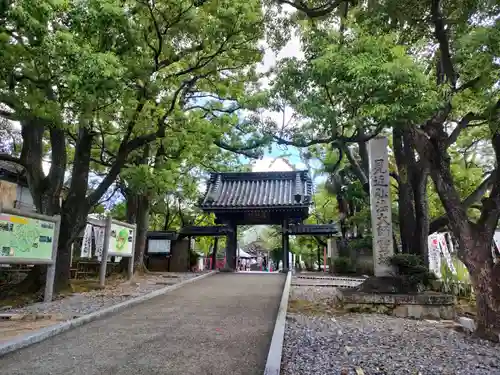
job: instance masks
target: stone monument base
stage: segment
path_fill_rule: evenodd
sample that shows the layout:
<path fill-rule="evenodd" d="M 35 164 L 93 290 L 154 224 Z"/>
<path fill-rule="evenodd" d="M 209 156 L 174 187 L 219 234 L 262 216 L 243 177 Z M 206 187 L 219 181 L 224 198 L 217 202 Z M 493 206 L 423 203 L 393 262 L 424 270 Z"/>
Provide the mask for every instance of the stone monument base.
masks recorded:
<path fill-rule="evenodd" d="M 391 315 L 404 318 L 425 319 L 434 319 L 453 320 L 455 317 L 455 297 L 451 295 L 431 292 L 416 294 L 373 293 L 362 292 L 354 289 L 342 291 L 342 304 L 343 308 L 345 312 L 378 313 Z"/>
<path fill-rule="evenodd" d="M 382 277 L 372 276 L 363 281 L 363 283 L 356 288 L 357 291 L 365 293 L 379 293 L 396 294 L 419 293 L 418 285 L 414 284 L 408 282 L 408 279 L 402 276 L 384 276 Z"/>

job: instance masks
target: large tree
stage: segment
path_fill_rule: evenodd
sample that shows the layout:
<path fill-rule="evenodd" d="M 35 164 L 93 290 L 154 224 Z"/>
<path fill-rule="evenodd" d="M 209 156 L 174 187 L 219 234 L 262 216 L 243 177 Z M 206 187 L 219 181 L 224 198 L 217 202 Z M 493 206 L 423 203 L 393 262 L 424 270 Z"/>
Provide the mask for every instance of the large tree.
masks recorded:
<path fill-rule="evenodd" d="M 138 1 L 124 2 L 112 0 L 80 2 L 69 2 L 21 0 L 2 4 L 0 8 L 0 112 L 1 117 L 21 123 L 23 143 L 19 158 L 8 153 L 1 155 L 1 159 L 16 162 L 26 168 L 29 185 L 37 210 L 48 215 L 61 214 L 62 220 L 58 249 L 56 287 L 66 287 L 69 277 L 69 246 L 85 224 L 86 216 L 112 185 L 133 152 L 158 139 L 169 137 L 171 141 L 194 124 L 199 127 L 201 118 L 207 127 L 207 133 L 216 136 L 221 124 L 203 120 L 203 116 L 185 117 L 187 100 L 196 92 L 226 95 L 244 84 L 243 75 L 253 78 L 254 74 L 249 66 L 260 59 L 260 51 L 256 46 L 261 34 L 263 20 L 259 1 L 225 1 L 216 3 L 199 1 Z M 95 158 L 106 158 L 110 164 L 96 188 L 88 189 L 90 168 Z M 43 270 L 37 266 L 24 284 L 28 289 L 39 290 Z M 67 172 L 70 176 L 69 188 L 62 203 L 60 197 Z M 48 151 L 51 171 L 45 176 L 42 161 Z"/>
<path fill-rule="evenodd" d="M 399 125 L 411 121 L 422 121 L 435 107 L 435 94 L 426 88 L 429 84 L 420 66 L 414 63 L 403 47 L 397 46 L 397 34 L 370 35 L 355 26 L 350 28 L 348 33 L 329 27 L 321 27 L 307 22 L 301 29 L 304 58 L 285 59 L 278 65 L 277 76 L 273 83 L 273 95 L 281 105 L 285 103 L 295 110 L 294 123 L 283 126 L 277 124 L 269 130 L 278 143 L 310 148 L 319 145 L 326 145 L 329 154 L 335 153 L 337 158 L 335 164 L 323 158 L 327 172 L 337 191 L 337 196 L 342 198 L 342 184 L 339 178 L 347 172 L 359 180 L 367 196 L 369 192 L 367 142 L 374 136 L 380 134 L 390 135 L 391 127 L 399 135 Z M 391 173 L 400 187 L 397 191 L 400 198 L 407 198 L 400 207 L 400 224 L 404 251 L 425 255 L 428 231 L 427 216 L 425 201 L 426 173 L 412 157 L 395 136 L 397 173 Z M 340 169 L 345 159 L 350 167 Z"/>
<path fill-rule="evenodd" d="M 403 137 L 401 146 L 407 147 L 411 155 L 417 150 L 419 167 L 428 171 L 447 216 L 448 224 L 459 243 L 459 256 L 468 268 L 477 294 L 478 334 L 498 341 L 500 329 L 500 267 L 493 262 L 491 254 L 492 239 L 500 214 L 500 134 L 498 129 L 500 106 L 499 78 L 500 34 L 500 5 L 485 1 L 460 2 L 433 0 L 419 2 L 389 1 L 368 3 L 369 7 L 361 7 L 354 10 L 356 24 L 370 31 L 371 46 L 366 49 L 357 48 L 349 52 L 351 61 L 343 66 L 343 70 L 329 76 L 320 76 L 320 83 L 333 81 L 338 76 L 335 87 L 344 90 L 346 98 L 336 97 L 332 104 L 341 103 L 336 118 L 329 118 L 327 124 L 337 125 L 338 119 L 367 120 L 367 113 L 387 120 L 383 126 L 398 130 Z M 468 197 L 461 196 L 453 172 L 451 161 L 458 145 L 472 128 L 482 129 L 481 141 L 489 145 L 494 156 L 489 168 L 482 168 L 487 177 Z M 328 56 L 329 51 L 337 51 L 327 60 L 320 59 L 328 69 L 338 61 L 343 61 L 343 54 L 338 50 L 349 45 L 350 38 L 359 39 L 353 26 L 344 40 L 325 43 L 318 56 Z M 361 111 L 349 118 L 349 103 L 365 97 L 368 105 L 374 112 Z M 395 61 L 384 45 L 389 36 L 393 51 L 399 51 L 404 57 Z M 470 216 L 467 207 L 482 198 L 478 215 Z M 305 111 L 321 113 L 325 106 L 316 106 L 311 101 Z M 380 104 L 378 93 L 383 93 L 382 99 L 392 98 L 393 104 L 375 107 Z M 318 66 L 316 56 L 313 61 L 307 61 L 307 69 L 311 70 Z M 304 94 L 310 87 L 303 81 L 299 93 Z M 365 51 L 375 52 L 368 61 L 362 59 L 367 55 Z M 302 70 L 299 75 L 292 75 L 293 80 L 303 79 Z M 320 89 L 307 94 L 317 98 Z M 383 50 L 383 58 L 377 59 L 377 52 Z M 392 65 L 393 71 L 379 74 Z M 336 134 L 332 134 L 330 142 L 336 141 Z M 324 32 L 324 27 L 317 27 L 320 32 Z M 396 81 L 397 87 L 389 89 Z M 405 91 L 405 95 L 393 95 Z"/>

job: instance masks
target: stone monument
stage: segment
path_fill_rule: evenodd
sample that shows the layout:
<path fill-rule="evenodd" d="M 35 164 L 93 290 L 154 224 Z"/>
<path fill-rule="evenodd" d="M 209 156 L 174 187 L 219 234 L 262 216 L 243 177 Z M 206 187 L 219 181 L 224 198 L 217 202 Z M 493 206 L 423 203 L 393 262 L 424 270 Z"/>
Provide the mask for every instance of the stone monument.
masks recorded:
<path fill-rule="evenodd" d="M 374 273 L 376 277 L 391 276 L 393 271 L 387 261 L 394 253 L 392 231 L 392 219 L 390 189 L 390 182 L 388 158 L 388 141 L 386 137 L 377 137 L 370 140 L 368 144 L 369 162 L 369 175 L 370 197 L 371 216 L 373 243 L 373 251 Z"/>

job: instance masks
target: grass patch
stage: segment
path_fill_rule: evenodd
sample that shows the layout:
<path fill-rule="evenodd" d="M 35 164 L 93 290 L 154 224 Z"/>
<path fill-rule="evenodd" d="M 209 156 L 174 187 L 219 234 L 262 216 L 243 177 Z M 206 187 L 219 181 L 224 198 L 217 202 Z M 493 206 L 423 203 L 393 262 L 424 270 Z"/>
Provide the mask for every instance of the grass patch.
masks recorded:
<path fill-rule="evenodd" d="M 19 308 L 31 304 L 38 302 L 40 302 L 39 296 L 36 294 L 28 294 L 24 295 L 21 295 L 13 296 L 1 299 L 0 300 L 0 308 Z"/>
<path fill-rule="evenodd" d="M 325 303 L 317 302 L 313 302 L 305 300 L 291 299 L 288 305 L 288 312 L 293 313 L 316 316 L 321 315 L 332 315 L 342 313 L 343 311 L 335 306 Z"/>

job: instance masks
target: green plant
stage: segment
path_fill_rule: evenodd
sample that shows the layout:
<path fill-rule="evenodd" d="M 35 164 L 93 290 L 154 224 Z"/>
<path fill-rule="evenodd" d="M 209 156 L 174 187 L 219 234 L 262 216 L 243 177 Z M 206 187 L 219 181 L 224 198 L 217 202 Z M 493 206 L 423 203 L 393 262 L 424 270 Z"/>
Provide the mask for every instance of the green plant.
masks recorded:
<path fill-rule="evenodd" d="M 361 249 L 372 249 L 372 237 L 370 236 L 366 236 L 362 238 L 351 239 L 348 242 L 347 248 L 354 250 Z"/>
<path fill-rule="evenodd" d="M 472 286 L 470 282 L 470 277 L 468 272 L 464 264 L 459 260 L 453 257 L 452 261 L 456 271 L 455 275 L 448 266 L 446 262 L 442 261 L 441 268 L 442 279 L 439 285 L 439 291 L 452 294 L 458 297 L 465 297 L 471 300 L 475 299 L 474 292 Z"/>
<path fill-rule="evenodd" d="M 355 272 L 355 266 L 352 262 L 350 258 L 346 257 L 339 257 L 334 259 L 333 264 L 335 273 L 342 274 L 350 274 Z"/>
<path fill-rule="evenodd" d="M 432 286 L 432 282 L 436 280 L 436 276 L 433 272 L 429 271 L 427 267 L 423 264 L 422 260 L 419 256 L 411 254 L 396 254 L 389 259 L 389 263 L 395 268 L 396 274 L 400 277 L 403 284 L 411 290 L 415 290 L 419 291 L 423 289 L 427 289 Z"/>

